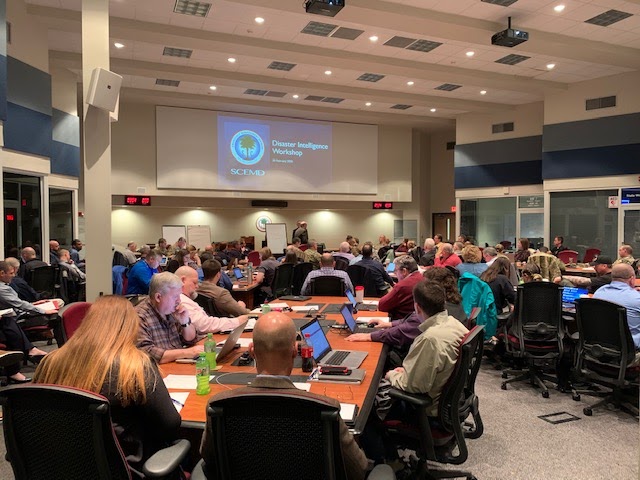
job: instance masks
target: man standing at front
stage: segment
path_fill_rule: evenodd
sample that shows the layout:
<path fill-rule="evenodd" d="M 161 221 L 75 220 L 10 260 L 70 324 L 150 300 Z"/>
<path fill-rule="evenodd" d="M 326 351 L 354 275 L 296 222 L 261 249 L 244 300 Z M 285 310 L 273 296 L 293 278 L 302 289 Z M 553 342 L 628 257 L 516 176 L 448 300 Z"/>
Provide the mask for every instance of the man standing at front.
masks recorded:
<path fill-rule="evenodd" d="M 248 386 L 221 392 L 212 398 L 210 402 L 249 394 L 274 393 L 318 400 L 339 409 L 339 404 L 336 400 L 297 389 L 289 378 L 293 368 L 293 361 L 297 354 L 296 329 L 291 318 L 281 312 L 273 312 L 262 316 L 256 323 L 253 332 L 253 343 L 249 348 L 256 361 L 257 377 Z M 368 462 L 365 456 L 356 443 L 343 421 L 339 419 L 340 444 L 348 480 L 360 480 L 364 478 Z M 216 459 L 216 453 L 211 443 L 214 432 L 208 416 L 200 452 L 205 462 L 205 470 L 211 475 Z M 286 430 L 286 425 L 282 425 L 282 432 Z"/>
<path fill-rule="evenodd" d="M 182 283 L 179 277 L 169 272 L 164 272 L 153 276 L 150 283 L 149 296 L 136 306 L 136 310 L 140 318 L 140 330 L 138 340 L 138 347 L 146 352 L 159 363 L 165 363 L 172 362 L 180 358 L 194 358 L 203 351 L 203 345 L 194 345 L 197 340 L 196 327 L 192 324 L 185 307 L 181 304 L 180 297 L 182 290 Z M 185 344 L 189 348 L 182 348 Z"/>

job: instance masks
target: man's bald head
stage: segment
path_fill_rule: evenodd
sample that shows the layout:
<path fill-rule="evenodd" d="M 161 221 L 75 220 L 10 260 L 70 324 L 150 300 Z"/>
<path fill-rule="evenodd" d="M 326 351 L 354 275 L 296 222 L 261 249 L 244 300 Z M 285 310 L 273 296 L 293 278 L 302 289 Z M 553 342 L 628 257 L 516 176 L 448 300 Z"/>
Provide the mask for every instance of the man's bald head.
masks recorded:
<path fill-rule="evenodd" d="M 25 262 L 35 258 L 36 257 L 36 253 L 34 249 L 30 247 L 26 247 L 22 249 L 21 255 L 23 259 Z"/>
<path fill-rule="evenodd" d="M 347 242 L 346 241 L 341 243 L 339 248 L 341 253 L 349 253 L 351 249 L 351 245 Z"/>
<path fill-rule="evenodd" d="M 617 281 L 629 284 L 631 287 L 635 287 L 635 273 L 632 266 L 624 263 L 614 264 L 611 270 L 612 281 Z"/>
<path fill-rule="evenodd" d="M 296 329 L 292 319 L 282 312 L 271 312 L 260 317 L 253 328 L 253 347 L 252 352 L 255 357 L 258 374 L 289 375 L 293 367 L 293 360 L 297 354 L 296 341 Z"/>
<path fill-rule="evenodd" d="M 334 264 L 334 259 L 331 253 L 323 253 L 321 257 L 320 263 L 322 267 L 332 267 Z"/>

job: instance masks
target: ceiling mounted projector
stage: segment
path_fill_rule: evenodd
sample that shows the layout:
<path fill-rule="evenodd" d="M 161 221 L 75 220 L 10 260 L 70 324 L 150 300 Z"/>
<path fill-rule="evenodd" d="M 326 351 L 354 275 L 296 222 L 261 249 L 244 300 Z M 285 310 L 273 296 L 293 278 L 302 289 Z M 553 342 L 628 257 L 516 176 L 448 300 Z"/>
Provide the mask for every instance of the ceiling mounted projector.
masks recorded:
<path fill-rule="evenodd" d="M 497 33 L 492 36 L 491 41 L 492 45 L 496 45 L 506 47 L 513 47 L 522 43 L 528 40 L 529 36 L 528 32 L 511 28 L 511 17 L 508 17 L 508 27 L 507 29 Z"/>
<path fill-rule="evenodd" d="M 333 17 L 345 6 L 345 0 L 307 0 L 304 2 L 305 10 L 308 14 L 309 13 Z"/>

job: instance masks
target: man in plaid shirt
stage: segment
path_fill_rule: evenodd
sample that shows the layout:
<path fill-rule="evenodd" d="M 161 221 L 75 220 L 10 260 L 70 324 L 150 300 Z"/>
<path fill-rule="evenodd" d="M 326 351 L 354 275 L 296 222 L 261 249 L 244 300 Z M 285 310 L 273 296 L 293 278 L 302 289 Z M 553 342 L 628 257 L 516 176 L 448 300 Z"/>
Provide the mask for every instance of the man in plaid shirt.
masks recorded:
<path fill-rule="evenodd" d="M 323 276 L 332 276 L 344 279 L 345 287 L 349 289 L 353 292 L 354 290 L 352 283 L 346 271 L 338 270 L 334 269 L 335 262 L 331 253 L 323 253 L 320 262 L 320 269 L 311 271 L 307 276 L 303 284 L 301 291 L 301 295 L 309 295 L 311 291 L 311 279 Z"/>

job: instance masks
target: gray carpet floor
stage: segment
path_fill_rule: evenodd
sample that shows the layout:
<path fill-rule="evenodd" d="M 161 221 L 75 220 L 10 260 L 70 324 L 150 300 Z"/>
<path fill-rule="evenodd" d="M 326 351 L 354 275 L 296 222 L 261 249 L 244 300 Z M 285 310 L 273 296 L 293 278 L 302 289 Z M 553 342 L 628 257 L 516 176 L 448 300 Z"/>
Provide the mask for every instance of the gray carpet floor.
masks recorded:
<path fill-rule="evenodd" d="M 480 480 L 530 480 L 534 479 L 557 480 L 573 479 L 588 480 L 634 480 L 638 478 L 639 450 L 639 430 L 638 419 L 624 412 L 602 409 L 594 411 L 593 417 L 586 417 L 582 411 L 583 407 L 596 401 L 595 397 L 582 396 L 581 402 L 573 402 L 570 395 L 551 390 L 549 399 L 543 399 L 538 390 L 523 382 L 509 385 L 507 392 L 500 389 L 501 379 L 500 372 L 493 369 L 491 365 L 483 365 L 476 380 L 476 388 L 480 401 L 480 410 L 484 425 L 484 433 L 481 438 L 468 441 L 469 457 L 466 463 L 458 468 L 470 471 Z M 0 480 L 14 479 L 10 466 L 4 459 L 5 455 L 4 438 L 0 442 Z M 556 424 L 547 423 L 538 416 L 566 412 L 580 419 Z M 28 366 L 22 371 L 28 375 L 34 370 Z"/>

